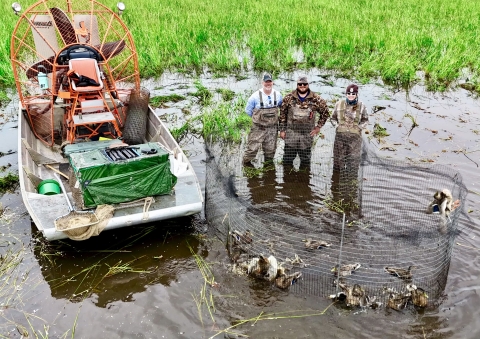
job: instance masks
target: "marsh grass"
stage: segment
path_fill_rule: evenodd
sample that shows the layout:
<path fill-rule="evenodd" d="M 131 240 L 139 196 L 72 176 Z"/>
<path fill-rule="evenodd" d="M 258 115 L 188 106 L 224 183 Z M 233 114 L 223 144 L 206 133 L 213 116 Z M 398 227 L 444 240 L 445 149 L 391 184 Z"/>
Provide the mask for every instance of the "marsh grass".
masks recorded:
<path fill-rule="evenodd" d="M 380 124 L 376 123 L 374 126 L 373 135 L 374 137 L 379 138 L 385 137 L 391 135 L 387 132 L 386 128 L 382 127 Z"/>
<path fill-rule="evenodd" d="M 8 95 L 5 89 L 1 88 L 0 89 L 0 108 L 3 108 L 10 100 Z"/>
<path fill-rule="evenodd" d="M 235 92 L 229 89 L 225 89 L 221 88 L 223 89 L 216 89 L 216 92 L 220 94 L 222 98 L 222 100 L 227 101 L 232 101 L 235 96 Z"/>
<path fill-rule="evenodd" d="M 2 193 L 14 191 L 18 186 L 19 184 L 19 179 L 18 175 L 11 172 L 10 172 L 5 175 L 6 176 L 0 177 L 0 194 Z"/>
<path fill-rule="evenodd" d="M 108 259 L 114 255 L 126 251 L 125 249 L 131 246 L 138 241 L 149 234 L 154 231 L 155 227 L 152 226 L 143 228 L 140 232 L 132 234 L 127 238 L 122 240 L 123 245 L 118 248 L 106 248 L 105 250 L 97 251 L 100 258 L 87 266 L 80 269 L 74 273 L 53 278 L 48 281 L 53 291 L 66 285 L 74 285 L 73 292 L 70 297 L 70 300 L 79 302 L 90 296 L 104 280 L 120 273 L 151 273 L 151 270 L 146 270 L 134 268 L 131 264 L 144 256 L 142 256 L 123 263 L 119 261 L 112 265 L 108 265 Z M 43 256 L 50 254 L 54 257 L 59 251 L 56 247 L 42 246 L 40 249 L 46 252 Z M 111 244 L 112 247 L 119 246 L 116 244 Z M 71 251 L 78 251 L 72 247 Z M 69 246 L 66 242 L 64 246 Z"/>
<path fill-rule="evenodd" d="M 127 7 L 122 17 L 132 33 L 137 47 L 142 77 L 157 77 L 167 70 L 179 72 L 201 74 L 206 66 L 215 73 L 238 72 L 251 65 L 252 70 L 277 72 L 315 67 L 366 79 L 379 76 L 386 82 L 398 86 L 409 87 L 418 80 L 417 71 L 423 71 L 429 88 L 433 90 L 444 90 L 466 69 L 477 77 L 480 73 L 480 63 L 475 46 L 480 46 L 480 36 L 477 29 L 480 25 L 480 2 L 468 0 L 447 1 L 441 0 L 418 1 L 414 0 L 402 0 L 358 2 L 346 3 L 341 1 L 313 0 L 301 6 L 290 0 L 281 3 L 271 0 L 266 0 L 261 3 L 252 0 L 212 1 L 200 2 L 196 0 L 166 1 L 144 0 Z M 0 55 L 9 55 L 9 40 L 17 19 L 10 7 L 10 2 L 4 1 L 0 7 L 5 14 L 0 25 Z M 9 61 L 6 57 L 0 64 L 0 85 L 13 85 L 12 73 Z M 116 0 L 102 0 L 105 5 L 115 9 Z M 274 25 L 264 25 L 272 18 L 279 18 Z M 35 1 L 30 0 L 21 5 L 26 8 Z"/>
<path fill-rule="evenodd" d="M 202 276 L 204 281 L 200 290 L 198 294 L 196 293 L 192 293 L 193 299 L 196 305 L 199 318 L 203 326 L 203 305 L 205 306 L 212 321 L 215 325 L 216 322 L 213 314 L 216 310 L 214 303 L 214 299 L 211 287 L 212 288 L 216 286 L 215 278 L 212 272 L 208 263 L 206 263 L 204 259 L 194 251 L 192 247 L 187 243 L 187 247 L 188 247 L 193 257 Z"/>
<path fill-rule="evenodd" d="M 197 91 L 191 94 L 193 96 L 197 98 L 198 100 L 198 104 L 205 106 L 209 105 L 211 103 L 213 96 L 212 92 L 211 92 L 199 81 L 197 81 L 194 83 L 197 90 Z"/>
<path fill-rule="evenodd" d="M 222 334 L 224 334 L 226 338 L 228 333 L 233 333 L 238 335 L 242 334 L 232 332 L 233 330 L 243 325 L 250 324 L 253 326 L 257 323 L 261 321 L 267 321 L 285 319 L 295 319 L 312 317 L 323 316 L 331 306 L 337 302 L 334 302 L 329 305 L 322 311 L 318 312 L 314 312 L 302 310 L 295 310 L 282 312 L 268 313 L 261 312 L 258 316 L 251 318 L 240 320 L 235 321 L 234 324 L 227 328 L 219 331 L 214 335 L 208 338 L 212 339 Z"/>
<path fill-rule="evenodd" d="M 187 99 L 183 96 L 176 94 L 170 94 L 172 95 L 164 96 L 157 96 L 150 98 L 149 104 L 154 107 L 159 107 L 164 105 L 165 103 L 169 102 L 173 102 L 175 103 Z"/>
<path fill-rule="evenodd" d="M 242 140 L 242 137 L 248 133 L 251 127 L 252 121 L 250 117 L 244 112 L 246 101 L 244 97 L 240 97 L 233 102 L 221 102 L 212 107 L 205 109 L 201 117 L 203 125 L 203 136 L 206 140 L 211 139 L 216 140 L 220 139 L 231 142 L 238 143 Z"/>
<path fill-rule="evenodd" d="M 12 333 L 19 334 L 24 338 L 48 338 L 48 324 L 46 320 L 26 310 L 31 303 L 30 299 L 38 293 L 37 289 L 40 285 L 45 283 L 40 273 L 32 271 L 31 262 L 29 257 L 31 254 L 28 244 L 26 246 L 21 239 L 21 235 L 12 233 L 8 224 L 0 222 L 2 235 L 0 250 L 0 338 L 11 338 Z M 21 320 L 25 318 L 25 322 Z M 39 330 L 36 328 L 44 328 Z"/>
<path fill-rule="evenodd" d="M 188 134 L 195 134 L 199 132 L 195 126 L 197 122 L 201 120 L 201 116 L 197 116 L 187 120 L 184 124 L 179 127 L 174 127 L 169 129 L 170 132 L 177 142 L 180 143 L 187 135 Z"/>
<path fill-rule="evenodd" d="M 252 167 L 245 167 L 243 168 L 243 172 L 246 178 L 251 178 L 259 176 L 269 171 L 274 171 L 275 169 L 275 164 L 272 162 L 268 163 L 264 163 L 263 166 L 259 167 L 260 168 Z"/>

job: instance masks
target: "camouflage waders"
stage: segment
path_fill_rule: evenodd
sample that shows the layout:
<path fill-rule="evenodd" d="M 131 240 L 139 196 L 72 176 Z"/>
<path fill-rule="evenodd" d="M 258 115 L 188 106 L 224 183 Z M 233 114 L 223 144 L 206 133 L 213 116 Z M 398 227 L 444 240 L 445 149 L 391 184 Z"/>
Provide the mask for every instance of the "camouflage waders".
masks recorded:
<path fill-rule="evenodd" d="M 313 138 L 309 133 L 314 129 L 315 125 L 314 113 L 309 106 L 302 108 L 296 105 L 289 109 L 288 113 L 283 162 L 284 165 L 292 165 L 293 161 L 298 153 L 301 161 L 301 166 L 309 166 L 311 158 L 311 149 L 313 142 Z"/>
<path fill-rule="evenodd" d="M 267 108 L 263 108 L 264 105 L 261 91 L 259 91 L 260 101 L 260 109 L 253 109 L 252 120 L 253 124 L 249 134 L 246 148 L 243 159 L 243 163 L 247 163 L 255 158 L 261 147 L 264 153 L 265 161 L 272 161 L 275 154 L 276 148 L 278 129 L 278 120 L 279 108 L 277 107 L 276 94 L 274 91 L 274 107 Z"/>
<path fill-rule="evenodd" d="M 339 125 L 336 130 L 336 134 L 334 144 L 334 170 L 338 170 L 347 168 L 353 171 L 357 171 L 360 163 L 361 149 L 362 142 L 361 133 L 361 129 L 358 125 L 361 115 L 360 111 L 361 105 L 354 107 L 356 113 L 354 120 L 345 117 L 346 103 L 342 101 L 338 113 L 338 117 Z"/>

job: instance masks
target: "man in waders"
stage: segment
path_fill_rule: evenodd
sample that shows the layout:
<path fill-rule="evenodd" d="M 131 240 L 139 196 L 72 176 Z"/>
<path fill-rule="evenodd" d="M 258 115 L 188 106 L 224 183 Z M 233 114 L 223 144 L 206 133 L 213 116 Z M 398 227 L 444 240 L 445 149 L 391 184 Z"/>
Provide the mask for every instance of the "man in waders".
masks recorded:
<path fill-rule="evenodd" d="M 247 102 L 246 108 L 246 112 L 252 119 L 253 124 L 248 138 L 247 147 L 243 159 L 243 165 L 251 165 L 251 160 L 255 159 L 258 152 L 261 147 L 263 149 L 265 162 L 272 162 L 275 154 L 278 132 L 278 120 L 279 108 L 282 103 L 282 95 L 277 91 L 273 89 L 273 80 L 271 74 L 265 73 L 262 80 L 262 88 L 251 95 Z"/>
<path fill-rule="evenodd" d="M 368 116 L 366 107 L 362 102 L 358 100 L 358 85 L 352 84 L 346 88 L 346 99 L 339 100 L 336 104 L 331 119 L 338 124 L 334 144 L 334 160 L 331 189 L 334 201 L 340 202 L 344 212 L 348 215 L 354 213 L 360 213 L 360 205 L 357 199 L 358 185 L 358 171 L 360 163 L 361 155 L 362 138 L 361 134 L 368 124 Z"/>
<path fill-rule="evenodd" d="M 319 133 L 329 116 L 329 112 L 326 101 L 317 94 L 310 90 L 308 80 L 306 76 L 300 76 L 297 81 L 297 88 L 286 96 L 280 109 L 280 116 L 279 120 L 280 130 L 280 137 L 285 140 L 285 144 L 283 160 L 283 165 L 292 165 L 298 153 L 301 162 L 300 167 L 307 167 L 310 165 L 311 153 L 311 149 L 313 142 L 313 137 Z M 316 122 L 316 116 L 315 112 L 319 114 L 318 122 Z"/>

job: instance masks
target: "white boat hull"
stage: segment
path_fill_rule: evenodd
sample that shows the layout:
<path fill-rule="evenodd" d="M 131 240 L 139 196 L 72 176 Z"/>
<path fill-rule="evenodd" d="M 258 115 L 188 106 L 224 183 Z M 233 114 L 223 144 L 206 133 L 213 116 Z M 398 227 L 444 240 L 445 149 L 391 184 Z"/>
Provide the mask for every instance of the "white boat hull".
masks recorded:
<path fill-rule="evenodd" d="M 144 224 L 162 220 L 191 215 L 201 212 L 203 205 L 203 197 L 197 177 L 189 161 L 177 143 L 168 130 L 150 108 L 149 113 L 147 132 L 145 138 L 145 142 L 160 142 L 172 155 L 175 159 L 175 165 L 181 170 L 176 174 L 177 182 L 171 195 L 154 196 L 154 202 L 150 204 L 140 202 L 133 206 L 127 206 L 115 205 L 114 215 L 108 222 L 104 231 L 118 228 Z M 19 112 L 19 174 L 21 194 L 25 205 L 32 219 L 39 231 L 41 231 L 47 240 L 56 240 L 69 237 L 64 233 L 56 230 L 54 222 L 56 218 L 70 213 L 68 205 L 63 194 L 49 195 L 44 195 L 37 193 L 37 189 L 31 179 L 32 175 L 43 180 L 55 178 L 54 171 L 42 165 L 37 165 L 32 157 L 32 153 L 37 153 L 61 163 L 66 163 L 67 159 L 62 156 L 59 147 L 49 147 L 36 139 L 20 107 Z M 72 202 L 72 195 L 67 187 L 67 194 Z"/>

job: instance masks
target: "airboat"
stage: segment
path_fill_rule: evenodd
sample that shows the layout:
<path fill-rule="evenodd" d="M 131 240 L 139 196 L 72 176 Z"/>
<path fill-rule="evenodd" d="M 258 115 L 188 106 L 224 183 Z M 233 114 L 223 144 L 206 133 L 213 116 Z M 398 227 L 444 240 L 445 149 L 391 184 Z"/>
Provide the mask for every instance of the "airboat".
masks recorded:
<path fill-rule="evenodd" d="M 11 61 L 19 99 L 19 180 L 23 201 L 35 225 L 48 241 L 70 237 L 76 240 L 83 240 L 102 231 L 195 214 L 203 209 L 203 197 L 197 177 L 188 159 L 174 138 L 149 105 L 149 91 L 141 87 L 137 54 L 132 35 L 120 17 L 125 7 L 120 1 L 114 11 L 95 0 L 40 0 L 23 11 L 17 2 L 11 6 L 19 18 L 11 38 Z"/>

